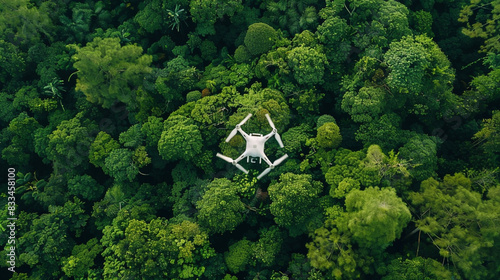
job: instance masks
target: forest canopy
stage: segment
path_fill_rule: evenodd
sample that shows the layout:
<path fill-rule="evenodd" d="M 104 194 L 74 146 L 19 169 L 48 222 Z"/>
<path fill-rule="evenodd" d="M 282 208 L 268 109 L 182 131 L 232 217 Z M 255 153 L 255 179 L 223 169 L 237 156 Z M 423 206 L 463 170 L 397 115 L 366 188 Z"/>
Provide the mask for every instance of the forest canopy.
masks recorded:
<path fill-rule="evenodd" d="M 277 280 L 372 279 L 440 279 L 495 280 L 500 278 L 500 85 L 499 0 L 412 1 L 406 0 L 144 0 L 0 0 L 0 164 L 2 171 L 0 258 L 2 273 L 13 279 L 265 279 Z M 265 152 L 275 167 L 256 160 L 238 162 L 248 171 L 248 175 L 215 155 L 219 153 L 236 160 L 245 150 L 246 142 L 240 133 L 225 142 L 233 129 L 249 114 L 253 115 L 241 127 L 246 133 L 267 134 L 273 130 L 266 115 L 272 119 L 284 147 L 273 137 L 266 143 Z M 257 178 L 267 167 L 266 176 Z"/>

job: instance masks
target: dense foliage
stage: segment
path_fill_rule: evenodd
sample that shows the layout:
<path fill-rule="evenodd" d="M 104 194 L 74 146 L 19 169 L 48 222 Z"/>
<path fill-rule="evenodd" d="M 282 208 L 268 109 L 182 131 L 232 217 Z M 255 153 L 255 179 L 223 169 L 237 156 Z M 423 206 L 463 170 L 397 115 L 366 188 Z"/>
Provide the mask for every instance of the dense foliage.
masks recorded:
<path fill-rule="evenodd" d="M 0 0 L 0 145 L 2 174 L 15 168 L 16 192 L 7 192 L 7 177 L 2 175 L 0 235 L 2 275 L 7 273 L 13 279 L 385 279 L 500 279 L 500 65 L 499 20 L 500 0 L 413 1 L 397 0 L 145 0 Z M 265 115 L 270 114 L 285 146 L 282 150 L 273 138 L 268 141 L 265 151 L 272 162 L 287 153 L 289 158 L 260 180 L 255 177 L 268 166 L 241 161 L 249 175 L 215 156 L 218 152 L 235 159 L 245 150 L 245 141 L 239 134 L 226 143 L 229 132 L 250 112 L 254 115 L 242 128 L 248 133 L 268 134 L 271 130 Z M 15 215 L 15 244 L 9 240 L 11 216 Z M 15 245 L 15 272 L 10 272 L 9 253 Z M 16 205 L 14 211 L 8 202 L 13 195 Z"/>

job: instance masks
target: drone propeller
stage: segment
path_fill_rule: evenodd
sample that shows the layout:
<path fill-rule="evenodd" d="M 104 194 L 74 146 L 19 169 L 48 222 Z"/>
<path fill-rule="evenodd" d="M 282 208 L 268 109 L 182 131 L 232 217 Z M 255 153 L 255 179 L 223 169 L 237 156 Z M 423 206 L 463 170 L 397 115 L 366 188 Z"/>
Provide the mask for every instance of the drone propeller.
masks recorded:
<path fill-rule="evenodd" d="M 234 165 L 239 169 L 245 173 L 248 174 L 248 172 L 244 167 L 239 164 L 234 160 L 231 158 L 226 156 L 219 153 L 217 153 L 216 156 Z"/>
<path fill-rule="evenodd" d="M 278 133 L 276 128 L 269 115 L 270 114 L 267 114 L 265 115 L 268 120 L 269 123 L 275 134 L 274 133 L 275 138 L 282 149 L 284 147 L 283 143 L 279 134 Z"/>
<path fill-rule="evenodd" d="M 246 174 L 248 174 L 248 169 L 247 171 L 244 167 L 237 163 L 233 164 L 239 169 Z"/>
<path fill-rule="evenodd" d="M 276 166 L 282 163 L 288 156 L 286 153 L 285 155 L 276 160 L 273 164 L 264 170 L 257 178 L 257 179 L 261 179 L 262 177 L 266 175 Z"/>
<path fill-rule="evenodd" d="M 284 146 L 284 145 L 279 134 L 276 132 L 275 134 L 275 138 L 282 149 Z"/>
<path fill-rule="evenodd" d="M 225 141 L 228 142 L 236 135 L 238 131 L 237 128 L 234 128 L 226 139 Z"/>
<path fill-rule="evenodd" d="M 224 155 L 223 155 L 219 153 L 217 153 L 216 156 L 230 163 L 233 163 L 233 159 Z"/>
<path fill-rule="evenodd" d="M 247 115 L 238 125 L 239 126 L 241 126 L 248 121 L 249 117 L 250 119 L 252 115 L 251 113 Z"/>
<path fill-rule="evenodd" d="M 226 139 L 225 141 L 228 142 L 237 134 L 238 130 L 238 128 L 242 126 L 242 125 L 248 121 L 248 120 L 252 115 L 253 114 L 249 114 L 238 124 L 237 124 L 235 128 L 234 128 Z"/>
<path fill-rule="evenodd" d="M 286 153 L 285 155 L 276 160 L 273 164 L 273 166 L 276 166 L 280 164 L 287 158 L 288 158 L 288 156 Z"/>

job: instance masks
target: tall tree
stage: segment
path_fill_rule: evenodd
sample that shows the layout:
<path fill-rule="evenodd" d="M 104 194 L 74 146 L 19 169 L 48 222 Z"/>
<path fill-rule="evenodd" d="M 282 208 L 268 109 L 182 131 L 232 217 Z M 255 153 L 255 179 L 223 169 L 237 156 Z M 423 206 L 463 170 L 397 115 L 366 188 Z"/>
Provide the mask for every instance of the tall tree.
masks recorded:
<path fill-rule="evenodd" d="M 245 206 L 237 194 L 237 190 L 234 186 L 232 182 L 227 179 L 224 178 L 220 179 L 215 179 L 206 186 L 206 191 L 196 205 L 199 214 L 197 215 L 200 225 L 206 227 L 210 232 L 217 233 L 221 233 L 234 230 L 244 219 Z"/>
<path fill-rule="evenodd" d="M 76 90 L 81 90 L 86 96 L 88 101 L 99 104 L 105 108 L 110 108 L 113 103 L 118 102 L 123 102 L 134 108 L 136 97 L 135 91 L 143 83 L 144 75 L 151 72 L 150 65 L 152 61 L 152 56 L 142 54 L 143 51 L 141 47 L 134 45 L 121 46 L 119 38 L 103 38 L 96 37 L 93 41 L 89 43 L 84 47 L 72 46 L 78 52 L 73 56 L 74 66 L 78 71 L 78 76 Z"/>
<path fill-rule="evenodd" d="M 46 149 L 47 157 L 54 162 L 55 166 L 63 170 L 80 166 L 86 168 L 88 165 L 89 148 L 94 138 L 92 134 L 96 129 L 96 125 L 89 121 L 81 118 L 83 116 L 79 115 L 69 120 L 62 121 L 52 133 L 48 137 L 49 141 Z"/>
<path fill-rule="evenodd" d="M 158 143 L 158 150 L 163 159 L 168 160 L 180 160 L 178 159 L 190 160 L 195 156 L 200 153 L 203 145 L 201 134 L 199 129 L 192 120 L 183 116 L 177 115 L 171 117 L 165 121 L 164 128 Z"/>
<path fill-rule="evenodd" d="M 349 231 L 352 237 L 352 240 L 362 247 L 369 248 L 375 251 L 376 250 L 384 249 L 399 237 L 409 221 L 411 217 L 410 211 L 404 202 L 396 194 L 394 188 L 386 188 L 380 189 L 371 187 L 364 190 L 352 190 L 346 197 L 345 203 L 347 214 L 339 224 L 339 229 L 344 232 Z"/>
<path fill-rule="evenodd" d="M 313 217 L 319 210 L 317 206 L 318 199 L 323 187 L 322 183 L 317 181 L 313 181 L 311 175 L 305 174 L 298 175 L 291 173 L 281 174 L 279 181 L 269 186 L 268 190 L 271 201 L 270 210 L 276 223 L 281 226 L 287 228 L 292 236 L 298 235 L 304 232 L 307 228 L 308 224 Z"/>
<path fill-rule="evenodd" d="M 473 136 L 482 146 L 486 152 L 494 154 L 500 152 L 500 111 L 494 111 L 492 118 L 484 120 L 482 129 Z"/>
<path fill-rule="evenodd" d="M 309 86 L 322 83 L 325 69 L 326 62 L 327 62 L 325 54 L 318 50 L 310 47 L 300 46 L 293 49 L 289 51 L 287 56 L 288 62 L 292 70 L 295 80 L 300 84 Z"/>
<path fill-rule="evenodd" d="M 472 1 L 461 9 L 459 21 L 467 23 L 467 27 L 462 30 L 464 34 L 472 38 L 478 37 L 485 40 L 481 48 L 481 51 L 499 53 L 500 51 L 500 45 L 499 41 L 500 35 L 499 31 L 500 27 L 498 20 L 500 16 L 499 8 L 500 6 L 500 1 L 496 0 L 490 0 L 482 2 Z"/>
<path fill-rule="evenodd" d="M 435 121 L 439 119 L 450 109 L 456 104 L 457 99 L 452 93 L 452 83 L 455 77 L 455 71 L 451 67 L 451 63 L 435 42 L 423 35 L 416 36 L 407 36 L 398 41 L 391 42 L 389 50 L 384 55 L 384 60 L 388 67 L 389 72 L 386 79 L 387 83 L 395 97 L 408 107 L 405 111 L 407 111 L 419 117 L 425 124 L 430 125 Z"/>
<path fill-rule="evenodd" d="M 17 246 L 20 248 L 19 265 L 26 264 L 35 269 L 40 277 L 47 278 L 62 277 L 60 268 L 61 262 L 65 256 L 69 256 L 76 242 L 74 237 L 80 237 L 87 222 L 88 217 L 83 208 L 83 202 L 76 198 L 72 201 L 68 201 L 62 206 L 49 206 L 49 213 L 42 214 L 31 222 L 29 231 L 19 237 Z"/>
<path fill-rule="evenodd" d="M 215 35 L 215 29 L 214 25 L 217 20 L 222 18 L 226 15 L 231 17 L 237 12 L 241 11 L 243 7 L 241 0 L 219 1 L 221 0 L 190 0 L 190 12 L 193 18 L 193 21 L 197 24 L 196 28 L 196 32 L 202 36 L 211 35 Z"/>
<path fill-rule="evenodd" d="M 0 0 L 0 29 L 3 30 L 1 35 L 2 39 L 11 39 L 12 43 L 16 45 L 20 45 L 27 47 L 44 37 L 50 40 L 53 39 L 53 35 L 54 27 L 49 16 L 49 10 L 45 9 L 49 6 L 44 5 L 40 8 L 33 4 L 28 0 L 13 0 L 15 1 Z"/>
<path fill-rule="evenodd" d="M 498 234 L 492 234 L 500 229 L 498 221 L 500 205 L 497 195 L 500 187 L 496 186 L 489 189 L 486 199 L 482 200 L 481 194 L 471 190 L 471 181 L 462 174 L 458 173 L 454 175 L 446 175 L 442 182 L 431 178 L 422 182 L 420 192 L 411 193 L 410 198 L 414 206 L 419 210 L 415 222 L 419 230 L 428 235 L 433 245 L 437 248 L 445 263 L 451 262 L 454 273 L 467 279 L 494 279 L 498 273 L 498 249 L 495 244 L 498 240 Z"/>

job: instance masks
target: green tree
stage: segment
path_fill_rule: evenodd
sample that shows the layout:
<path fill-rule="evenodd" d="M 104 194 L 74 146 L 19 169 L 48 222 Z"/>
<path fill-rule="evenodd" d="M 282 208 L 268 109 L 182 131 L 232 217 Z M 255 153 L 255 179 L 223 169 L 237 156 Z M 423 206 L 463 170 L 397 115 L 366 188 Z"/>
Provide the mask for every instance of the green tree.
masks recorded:
<path fill-rule="evenodd" d="M 0 84 L 4 89 L 10 87 L 7 85 L 12 84 L 13 81 L 17 81 L 22 78 L 23 72 L 25 68 L 25 56 L 16 46 L 9 42 L 7 42 L 0 38 Z"/>
<path fill-rule="evenodd" d="M 158 0 L 148 1 L 143 8 L 139 10 L 134 19 L 143 29 L 150 33 L 163 29 L 169 28 L 173 30 L 175 29 L 179 32 L 181 21 L 185 21 L 185 15 L 186 11 L 182 8 L 189 1 L 181 0 L 172 1 Z"/>
<path fill-rule="evenodd" d="M 105 160 L 113 150 L 120 148 L 120 144 L 115 140 L 107 133 L 103 131 L 100 131 L 90 146 L 89 153 L 89 162 L 93 164 L 94 166 L 104 168 Z"/>
<path fill-rule="evenodd" d="M 37 120 L 23 112 L 21 113 L 9 123 L 9 125 L 6 130 L 8 137 L 11 141 L 11 144 L 2 150 L 2 158 L 10 164 L 21 166 L 29 162 L 30 154 L 34 152 L 35 145 L 33 131 L 41 127 Z"/>
<path fill-rule="evenodd" d="M 258 55 L 266 52 L 270 50 L 274 44 L 274 43 L 277 38 L 277 34 L 274 28 L 270 26 L 265 23 L 255 23 L 250 25 L 245 36 L 244 42 L 246 47 L 248 51 L 251 55 Z"/>
<path fill-rule="evenodd" d="M 367 123 L 379 117 L 385 110 L 385 105 L 387 101 L 386 92 L 383 88 L 377 87 L 361 87 L 358 92 L 348 91 L 343 97 L 341 106 L 343 110 L 350 114 L 352 120 L 356 122 Z"/>
<path fill-rule="evenodd" d="M 310 260 L 311 266 L 316 269 L 327 272 L 328 277 L 332 279 L 359 279 L 364 272 L 366 274 L 372 271 L 370 267 L 374 261 L 374 257 L 375 253 L 363 248 L 356 248 L 351 242 L 349 234 L 340 231 L 337 227 L 334 219 L 342 215 L 343 211 L 338 207 L 332 209 L 333 216 L 329 217 L 325 222 L 323 226 L 311 233 L 312 242 L 306 244 L 308 251 L 307 256 Z"/>
<path fill-rule="evenodd" d="M 197 33 L 203 36 L 208 35 L 215 35 L 215 30 L 214 25 L 217 20 L 222 18 L 227 15 L 227 16 L 232 17 L 236 13 L 242 10 L 243 6 L 241 0 L 220 1 L 216 0 L 190 0 L 190 12 L 194 22 L 197 24 L 196 29 Z"/>
<path fill-rule="evenodd" d="M 141 132 L 143 136 L 144 134 L 146 145 L 149 147 L 156 147 L 163 131 L 163 119 L 158 117 L 150 116 L 147 121 L 148 122 L 143 123 L 141 127 Z"/>
<path fill-rule="evenodd" d="M 393 280 L 402 279 L 413 280 L 426 279 L 430 280 L 445 279 L 451 279 L 452 277 L 451 273 L 444 268 L 439 262 L 433 259 L 427 258 L 418 257 L 411 259 L 407 259 L 403 260 L 401 257 L 391 261 L 387 268 L 388 274 L 383 277 L 382 280 Z"/>
<path fill-rule="evenodd" d="M 360 126 L 355 135 L 356 140 L 360 141 L 365 145 L 378 144 L 385 150 L 392 150 L 405 143 L 412 137 L 416 135 L 417 133 L 413 131 L 402 130 L 401 125 L 402 119 L 397 113 L 390 113 L 389 114 L 385 114 L 369 123 L 365 123 Z"/>
<path fill-rule="evenodd" d="M 11 38 L 12 42 L 17 45 L 21 45 L 27 47 L 44 37 L 51 41 L 53 38 L 54 27 L 49 16 L 50 12 L 48 9 L 48 5 L 41 5 L 41 7 L 31 4 L 29 0 L 16 0 L 12 1 L 2 0 L 0 3 L 0 29 L 4 31 L 0 36 L 4 39 Z"/>
<path fill-rule="evenodd" d="M 161 169 L 165 163 L 160 157 L 158 147 L 158 143 L 161 137 L 163 130 L 164 122 L 162 118 L 152 116 L 148 116 L 148 121 L 144 122 L 141 126 L 141 134 L 144 136 L 147 154 L 151 157 L 151 161 L 154 167 L 156 168 L 160 167 Z"/>
<path fill-rule="evenodd" d="M 462 29 L 462 32 L 466 35 L 472 38 L 481 38 L 485 40 L 483 45 L 481 46 L 481 50 L 485 52 L 494 52 L 498 53 L 500 50 L 500 45 L 499 40 L 500 36 L 498 19 L 500 15 L 498 9 L 500 6 L 500 2 L 497 0 L 487 0 L 489 1 L 482 2 L 470 1 L 470 4 L 463 6 L 458 21 L 467 23 L 467 28 Z"/>
<path fill-rule="evenodd" d="M 148 116 L 152 115 L 159 116 L 164 113 L 173 111 L 184 102 L 184 95 L 186 91 L 194 90 L 195 85 L 199 80 L 199 73 L 197 69 L 189 64 L 189 61 L 180 56 L 177 57 L 167 62 L 165 68 L 157 71 L 153 71 L 151 75 L 147 77 L 147 82 L 150 78 L 152 83 L 154 83 L 154 90 L 145 87 L 145 91 L 141 96 L 139 100 L 140 108 L 137 118 L 141 120 L 146 120 Z M 159 105 L 166 103 L 166 105 Z"/>
<path fill-rule="evenodd" d="M 498 240 L 498 234 L 491 234 L 499 230 L 498 217 L 500 209 L 500 204 L 497 195 L 500 189 L 497 185 L 489 190 L 484 200 L 481 194 L 471 190 L 471 181 L 462 174 L 458 173 L 454 175 L 446 175 L 442 182 L 429 178 L 421 183 L 420 192 L 411 193 L 409 198 L 418 211 L 417 218 L 415 222 L 419 230 L 428 235 L 433 245 L 437 248 L 438 252 L 443 258 L 445 263 L 451 262 L 453 271 L 457 276 L 467 279 L 494 279 L 498 269 L 498 254 L 493 244 Z"/>
<path fill-rule="evenodd" d="M 437 151 L 436 140 L 428 136 L 424 135 L 420 135 L 412 138 L 402 147 L 399 150 L 399 154 L 400 158 L 405 159 L 415 166 L 408 171 L 417 181 L 422 181 L 428 178 L 436 175 L 435 171 L 437 170 Z"/>
<path fill-rule="evenodd" d="M 30 230 L 21 236 L 17 240 L 16 244 L 20 249 L 19 262 L 18 266 L 25 264 L 35 269 L 40 277 L 46 278 L 61 277 L 60 263 L 64 257 L 69 257 L 75 243 L 75 237 L 79 238 L 87 222 L 88 217 L 83 208 L 83 202 L 76 198 L 72 201 L 68 201 L 62 206 L 49 206 L 49 213 L 45 213 L 33 220 L 29 226 Z"/>
<path fill-rule="evenodd" d="M 53 78 L 53 80 L 47 84 L 44 88 L 45 92 L 44 93 L 58 100 L 64 112 L 64 107 L 62 103 L 62 98 L 63 100 L 62 92 L 63 94 L 64 90 L 62 86 L 63 80 L 57 79 L 58 78 Z"/>
<path fill-rule="evenodd" d="M 410 211 L 392 188 L 381 189 L 370 187 L 364 190 L 353 190 L 346 196 L 346 211 L 337 205 L 325 209 L 326 218 L 322 226 L 311 233 L 312 242 L 307 244 L 308 252 L 308 257 L 311 261 L 311 265 L 315 268 L 326 271 L 335 279 L 359 279 L 362 274 L 370 274 L 374 272 L 372 266 L 376 260 L 381 257 L 382 251 L 401 235 L 403 229 L 409 221 L 411 217 Z"/>
<path fill-rule="evenodd" d="M 239 63 L 243 63 L 247 62 L 251 59 L 251 55 L 247 48 L 243 45 L 241 45 L 237 47 L 234 53 L 234 59 Z"/>
<path fill-rule="evenodd" d="M 253 242 L 248 240 L 244 239 L 233 244 L 229 247 L 229 251 L 225 253 L 225 259 L 228 269 L 233 273 L 238 273 L 245 270 L 246 266 L 248 265 L 251 260 L 252 256 L 252 250 Z"/>
<path fill-rule="evenodd" d="M 295 80 L 300 84 L 310 86 L 316 84 L 321 84 L 323 81 L 323 76 L 325 69 L 326 62 L 327 62 L 325 54 L 318 50 L 310 47 L 301 46 L 292 49 L 288 53 L 287 57 L 288 63 L 292 70 Z"/>
<path fill-rule="evenodd" d="M 276 225 L 270 227 L 261 229 L 259 233 L 260 235 L 259 240 L 254 244 L 253 249 L 253 255 L 256 260 L 264 265 L 264 266 L 271 267 L 275 265 L 281 251 L 285 237 L 285 236 Z"/>
<path fill-rule="evenodd" d="M 360 246 L 374 250 L 384 249 L 399 237 L 411 218 L 410 211 L 404 202 L 396 194 L 394 188 L 384 188 L 382 189 L 370 187 L 363 190 L 352 190 L 346 197 L 345 205 L 347 214 L 343 217 L 346 219 L 339 223 L 339 228 L 344 232 L 349 231 L 352 237 L 352 240 Z"/>
<path fill-rule="evenodd" d="M 197 91 L 191 91 L 186 94 L 186 101 L 187 103 L 191 102 L 196 101 L 202 98 L 202 93 L 200 91 L 196 90 Z"/>
<path fill-rule="evenodd" d="M 289 129 L 285 132 L 281 134 L 282 140 L 284 144 L 284 151 L 288 154 L 292 153 L 298 156 L 302 150 L 305 146 L 307 140 L 311 138 L 311 130 L 309 126 L 302 124 L 299 126 L 293 127 Z"/>
<path fill-rule="evenodd" d="M 340 131 L 338 126 L 333 122 L 329 122 L 324 124 L 320 127 L 317 130 L 317 134 L 316 138 L 318 146 L 322 148 L 337 148 L 340 144 L 342 141 L 342 136 L 340 135 Z"/>
<path fill-rule="evenodd" d="M 89 102 L 96 103 L 105 108 L 109 108 L 114 102 L 121 101 L 134 108 L 136 97 L 135 92 L 142 83 L 144 75 L 151 72 L 150 64 L 153 58 L 149 55 L 143 55 L 141 47 L 134 45 L 127 45 L 122 47 L 118 38 L 103 38 L 96 37 L 93 41 L 89 43 L 84 47 L 71 46 L 76 49 L 76 54 L 73 56 L 74 66 L 77 70 L 78 76 L 76 90 L 82 91 L 86 96 Z"/>
<path fill-rule="evenodd" d="M 308 29 L 314 30 L 317 25 L 317 12 L 316 7 L 318 4 L 316 0 L 295 1 L 272 0 L 274 1 L 268 1 L 266 7 L 265 16 L 271 19 L 273 23 L 279 26 L 281 30 L 286 30 L 293 34 L 299 33 L 301 30 Z"/>
<path fill-rule="evenodd" d="M 317 201 L 323 188 L 321 182 L 313 181 L 311 175 L 307 174 L 298 175 L 291 173 L 281 174 L 279 181 L 269 186 L 268 190 L 271 201 L 270 210 L 276 223 L 281 226 L 287 228 L 292 236 L 298 235 L 302 233 L 307 229 L 308 223 L 318 211 L 317 205 Z"/>
<path fill-rule="evenodd" d="M 359 188 L 361 185 L 365 187 L 376 186 L 380 183 L 381 178 L 377 169 L 364 168 L 362 161 L 365 159 L 366 155 L 363 151 L 351 151 L 347 149 L 340 148 L 334 155 L 334 165 L 325 171 L 325 181 L 331 186 L 330 193 L 333 197 L 339 198 L 344 197 L 348 194 L 350 190 Z"/>
<path fill-rule="evenodd" d="M 71 256 L 62 260 L 62 271 L 69 277 L 84 277 L 89 274 L 90 270 L 94 265 L 95 257 L 101 253 L 103 249 L 101 244 L 99 244 L 97 238 L 93 238 L 85 244 L 75 245 L 72 251 Z"/>
<path fill-rule="evenodd" d="M 384 61 L 388 65 L 389 73 L 386 80 L 397 100 L 408 107 L 404 110 L 420 117 L 425 124 L 429 125 L 436 120 L 442 117 L 444 112 L 454 106 L 457 98 L 451 93 L 452 87 L 452 83 L 455 77 L 455 71 L 451 67 L 451 63 L 435 42 L 431 39 L 422 35 L 414 36 L 408 36 L 404 37 L 399 41 L 395 41 L 390 44 L 390 48 L 384 55 Z"/>
<path fill-rule="evenodd" d="M 237 124 L 250 113 L 254 113 L 255 117 L 251 119 L 245 124 L 245 130 L 254 132 L 269 133 L 271 130 L 270 126 L 265 114 L 270 114 L 274 124 L 278 131 L 284 131 L 290 120 L 290 110 L 283 93 L 275 89 L 268 88 L 262 89 L 262 85 L 258 82 L 250 87 L 247 94 L 239 95 L 235 96 L 233 103 L 238 108 L 237 112 L 231 115 L 225 124 L 227 128 L 232 130 L 236 124 Z"/>
<path fill-rule="evenodd" d="M 379 145 L 370 145 L 367 150 L 366 157 L 361 164 L 365 170 L 376 171 L 381 178 L 383 186 L 390 186 L 398 190 L 398 193 L 405 191 L 411 182 L 410 174 L 409 170 L 418 165 L 404 159 L 399 159 L 399 153 L 396 154 L 392 149 L 386 156 L 383 152 Z"/>
<path fill-rule="evenodd" d="M 316 129 L 320 127 L 324 124 L 327 123 L 332 122 L 336 124 L 337 123 L 334 117 L 330 115 L 324 114 L 325 115 L 321 115 L 316 121 Z"/>
<path fill-rule="evenodd" d="M 196 223 L 187 220 L 180 222 L 168 222 L 164 219 L 159 218 L 144 220 L 138 220 L 129 215 L 123 217 L 121 222 L 113 221 L 113 226 L 107 226 L 104 230 L 104 235 L 101 241 L 106 248 L 102 254 L 105 258 L 104 269 L 104 278 L 119 277 L 146 277 L 154 279 L 160 278 L 191 279 L 202 277 L 206 270 L 205 265 L 210 262 L 215 255 L 214 251 L 210 246 L 207 233 L 202 230 Z"/>
<path fill-rule="evenodd" d="M 97 130 L 96 125 L 86 120 L 81 121 L 81 115 L 80 115 L 71 119 L 62 121 L 52 133 L 48 137 L 49 141 L 46 150 L 48 159 L 54 162 L 57 167 L 63 170 L 67 168 L 73 168 L 79 166 L 86 168 L 88 166 L 89 148 L 94 139 L 92 132 Z"/>
<path fill-rule="evenodd" d="M 106 157 L 104 166 L 103 167 L 103 171 L 114 178 L 118 181 L 122 181 L 129 180 L 131 183 L 140 172 L 138 169 L 144 165 L 139 162 L 134 161 L 135 152 L 128 149 L 119 148 L 111 151 L 108 157 Z M 145 162 L 145 163 L 150 162 L 150 160 Z"/>
<path fill-rule="evenodd" d="M 332 63 L 331 67 L 337 71 L 341 70 L 340 66 L 342 62 L 346 61 L 351 48 L 351 39 L 350 35 L 352 31 L 352 27 L 348 25 L 347 21 L 339 17 L 322 15 L 322 16 L 326 20 L 318 27 L 317 32 L 320 42 L 324 44 L 326 48 L 325 53 L 328 59 L 328 62 Z"/>
<path fill-rule="evenodd" d="M 206 228 L 211 232 L 217 233 L 221 233 L 234 230 L 244 219 L 245 206 L 237 194 L 237 190 L 234 186 L 232 182 L 227 179 L 223 178 L 221 179 L 215 179 L 206 186 L 206 190 L 201 199 L 195 204 L 198 211 L 197 217 L 200 225 Z"/>
<path fill-rule="evenodd" d="M 406 37 L 401 41 L 392 43 L 389 49 L 385 55 L 385 60 L 388 65 L 391 72 L 388 76 L 388 84 L 393 88 L 403 92 L 419 93 L 424 86 L 422 82 L 426 73 L 426 70 L 430 68 L 431 57 L 429 52 L 427 52 L 422 41 L 427 39 L 423 36 L 419 36 L 414 39 L 413 37 Z"/>
<path fill-rule="evenodd" d="M 9 123 L 7 130 L 13 135 L 12 140 L 12 144 L 24 149 L 28 151 L 34 151 L 34 141 L 32 132 L 37 129 L 41 127 L 38 121 L 34 117 L 29 117 L 26 112 L 21 113 Z"/>
<path fill-rule="evenodd" d="M 345 60 L 349 54 L 351 45 L 357 48 L 361 51 L 360 57 L 365 56 L 380 58 L 383 53 L 383 49 L 387 47 L 392 41 L 399 40 L 402 36 L 411 34 L 408 24 L 408 8 L 404 5 L 396 1 L 385 1 L 377 0 L 375 1 L 327 1 L 325 8 L 321 10 L 319 14 L 326 21 L 317 29 L 320 36 L 320 41 L 327 42 L 327 46 L 331 49 L 330 58 L 335 62 L 339 63 Z M 337 71 L 343 69 L 338 66 L 333 68 Z"/>
<path fill-rule="evenodd" d="M 85 174 L 86 175 L 80 175 L 72 178 L 68 180 L 68 189 L 71 195 L 75 195 L 81 198 L 86 200 L 95 201 L 99 199 L 103 195 L 104 189 L 100 184 L 98 184 L 96 180 L 90 176 Z"/>
<path fill-rule="evenodd" d="M 129 129 L 119 134 L 119 141 L 124 147 L 131 148 L 136 148 L 142 144 L 144 140 L 144 136 L 142 134 L 141 126 L 140 124 L 137 124 L 130 126 Z"/>
<path fill-rule="evenodd" d="M 433 34 L 432 27 L 433 21 L 432 14 L 427 11 L 423 10 L 418 10 L 420 11 L 412 12 L 410 14 L 410 22 L 412 23 L 413 29 L 417 35 L 426 35 L 430 38 L 434 38 L 434 32 Z"/>
<path fill-rule="evenodd" d="M 130 220 L 125 228 L 120 228 L 109 226 L 104 229 L 104 235 L 101 242 L 106 248 L 102 254 L 105 259 L 103 275 L 105 279 L 113 278 L 134 277 L 163 278 L 168 276 L 172 270 L 170 260 L 174 260 L 178 257 L 173 246 L 168 239 L 167 221 L 158 217 L 150 222 L 133 219 Z"/>
<path fill-rule="evenodd" d="M 164 129 L 158 143 L 158 151 L 162 158 L 166 160 L 180 160 L 178 159 L 190 160 L 195 156 L 200 153 L 203 145 L 201 134 L 199 129 L 192 120 L 183 116 L 177 115 L 171 117 L 165 121 Z"/>
<path fill-rule="evenodd" d="M 494 153 L 500 151 L 500 111 L 494 111 L 492 117 L 492 118 L 484 120 L 483 123 L 482 129 L 475 134 L 474 137 L 478 143 L 480 143 L 485 151 L 489 153 Z"/>

